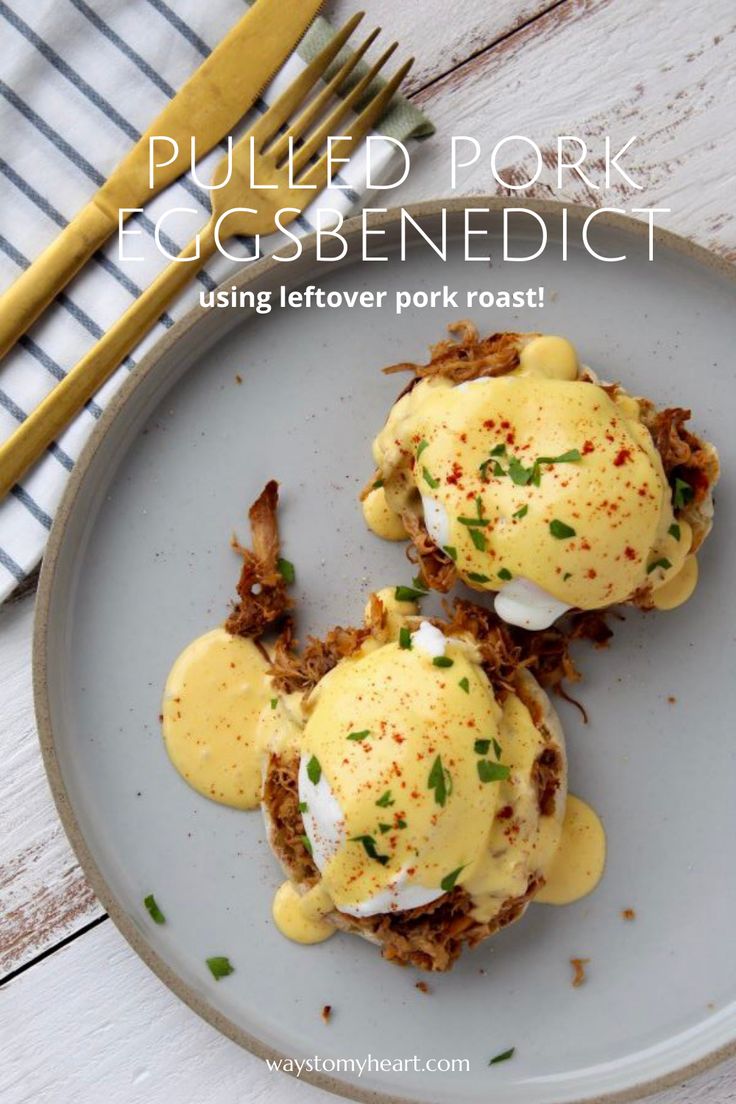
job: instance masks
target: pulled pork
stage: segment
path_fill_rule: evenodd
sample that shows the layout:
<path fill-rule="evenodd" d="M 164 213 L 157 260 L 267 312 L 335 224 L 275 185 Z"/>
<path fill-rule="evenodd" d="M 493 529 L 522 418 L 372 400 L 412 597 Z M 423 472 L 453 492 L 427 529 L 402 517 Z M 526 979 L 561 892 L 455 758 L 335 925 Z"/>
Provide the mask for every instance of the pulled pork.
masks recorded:
<path fill-rule="evenodd" d="M 403 361 L 383 369 L 386 375 L 404 371 L 413 371 L 416 379 L 437 376 L 448 378 L 457 383 L 486 376 L 490 377 L 505 375 L 519 365 L 519 355 L 524 339 L 534 335 L 524 335 L 508 332 L 496 333 L 480 340 L 476 326 L 467 319 L 449 324 L 447 328 L 452 337 L 430 347 L 430 361 L 423 365 Z"/>
<path fill-rule="evenodd" d="M 456 599 L 451 610 L 451 617 L 444 629 L 449 636 L 468 632 L 478 644 L 483 666 L 494 685 L 500 684 L 510 690 L 515 688 L 515 674 L 519 666 L 528 669 L 544 688 L 554 690 L 567 699 L 562 682 L 576 683 L 581 677 L 570 654 L 570 644 L 576 640 L 589 640 L 597 647 L 605 647 L 613 634 L 606 622 L 604 614 L 596 611 L 571 614 L 545 630 L 530 631 L 511 626 L 501 620 L 493 610 L 462 599 Z"/>
<path fill-rule="evenodd" d="M 525 894 L 506 900 L 494 918 L 486 922 L 480 922 L 472 917 L 473 901 L 469 894 L 460 887 L 456 887 L 449 893 L 422 908 L 361 918 L 340 914 L 339 928 L 365 935 L 380 944 L 382 957 L 399 965 L 410 965 L 423 970 L 437 972 L 449 970 L 465 946 L 471 948 L 519 918 L 528 904 L 544 883 L 542 876 L 529 879 Z"/>
<path fill-rule="evenodd" d="M 561 784 L 562 768 L 562 756 L 559 747 L 553 744 L 548 744 L 536 759 L 532 769 L 532 780 L 536 789 L 540 813 L 545 816 L 554 815 L 557 792 Z"/>
<path fill-rule="evenodd" d="M 457 581 L 457 572 L 453 560 L 435 544 L 427 531 L 423 518 L 411 511 L 405 511 L 402 515 L 402 521 L 411 541 L 407 549 L 407 556 L 413 562 L 419 565 L 422 578 L 429 588 L 446 594 Z"/>
<path fill-rule="evenodd" d="M 576 640 L 589 640 L 597 647 L 605 647 L 613 634 L 601 612 L 583 612 L 569 615 L 548 629 L 531 632 L 511 626 L 501 620 L 493 610 L 462 599 L 456 599 L 447 609 L 448 621 L 432 619 L 448 636 L 466 634 L 473 638 L 479 649 L 482 665 L 495 687 L 509 691 L 518 691 L 515 675 L 519 668 L 528 669 L 542 685 L 577 705 L 586 719 L 585 710 L 564 691 L 563 682 L 575 683 L 581 678 L 570 654 L 570 644 Z M 385 631 L 385 611 L 375 594 L 371 599 L 370 626 L 360 628 L 334 627 L 323 640 L 311 636 L 301 653 L 296 651 L 291 622 L 287 623 L 275 645 L 270 673 L 275 687 L 285 693 L 298 692 L 308 694 L 339 661 L 355 653 L 370 635 L 382 642 Z M 526 702 L 537 722 L 534 702 Z"/>
<path fill-rule="evenodd" d="M 289 622 L 277 640 L 269 673 L 275 687 L 285 693 L 298 692 L 308 693 L 342 659 L 352 655 L 371 634 L 371 628 L 344 628 L 337 626 L 330 631 L 324 640 L 309 636 L 306 646 L 300 654 L 294 650 L 293 628 Z"/>
<path fill-rule="evenodd" d="M 290 754 L 272 754 L 269 758 L 265 777 L 262 801 L 269 817 L 269 835 L 271 847 L 292 878 L 302 887 L 312 887 L 320 878 L 319 872 L 305 843 L 305 833 L 299 806 L 298 783 L 299 757 L 297 751 Z"/>
<path fill-rule="evenodd" d="M 639 400 L 643 421 L 649 431 L 660 454 L 665 472 L 672 484 L 677 477 L 689 485 L 692 493 L 691 505 L 697 508 L 708 498 L 719 476 L 719 465 L 715 450 L 686 427 L 685 423 L 691 418 L 691 411 L 683 408 L 669 408 L 658 410 L 648 400 Z M 687 517 L 687 505 L 682 512 Z"/>
<path fill-rule="evenodd" d="M 232 544 L 242 557 L 243 562 L 237 588 L 239 599 L 225 622 L 225 629 L 232 634 L 258 639 L 272 626 L 282 620 L 291 603 L 286 591 L 286 583 L 279 570 L 279 557 L 280 545 L 277 518 L 278 484 L 271 479 L 250 508 L 249 517 L 252 539 L 252 550 L 245 548 L 233 538 Z"/>

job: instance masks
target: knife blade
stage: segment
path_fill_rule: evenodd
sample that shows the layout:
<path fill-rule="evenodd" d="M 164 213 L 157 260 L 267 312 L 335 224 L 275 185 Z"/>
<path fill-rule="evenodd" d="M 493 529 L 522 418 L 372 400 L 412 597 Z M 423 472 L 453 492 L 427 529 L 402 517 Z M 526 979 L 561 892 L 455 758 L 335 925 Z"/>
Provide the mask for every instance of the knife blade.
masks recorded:
<path fill-rule="evenodd" d="M 197 159 L 211 150 L 252 107 L 260 93 L 302 37 L 324 0 L 256 0 L 169 102 L 96 193 L 48 247 L 0 297 L 0 359 L 13 346 L 97 249 L 118 229 L 120 208 L 139 208 L 188 170 L 191 162 L 191 138 L 195 138 Z M 149 139 L 156 135 L 171 137 L 179 146 L 170 163 L 157 169 L 150 188 L 149 173 Z"/>

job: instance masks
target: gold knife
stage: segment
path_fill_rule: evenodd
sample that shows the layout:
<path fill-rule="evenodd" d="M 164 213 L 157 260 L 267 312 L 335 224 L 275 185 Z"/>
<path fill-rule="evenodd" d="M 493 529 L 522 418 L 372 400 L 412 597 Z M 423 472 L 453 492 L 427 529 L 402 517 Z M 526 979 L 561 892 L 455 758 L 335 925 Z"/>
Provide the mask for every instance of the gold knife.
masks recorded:
<path fill-rule="evenodd" d="M 0 298 L 0 359 L 13 346 L 91 256 L 118 229 L 120 208 L 139 208 L 190 168 L 192 136 L 196 139 L 197 159 L 212 149 L 246 113 L 308 28 L 324 0 L 256 0 L 163 110 L 89 202 L 46 249 Z M 149 185 L 149 137 L 162 134 L 178 142 L 178 155 L 167 165 L 157 170 L 153 189 Z"/>

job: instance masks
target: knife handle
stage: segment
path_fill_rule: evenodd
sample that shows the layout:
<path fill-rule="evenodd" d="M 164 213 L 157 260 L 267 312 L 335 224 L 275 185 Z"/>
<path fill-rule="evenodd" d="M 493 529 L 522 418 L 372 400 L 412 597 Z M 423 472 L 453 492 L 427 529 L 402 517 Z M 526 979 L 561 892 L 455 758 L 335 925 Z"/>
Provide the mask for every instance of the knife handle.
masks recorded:
<path fill-rule="evenodd" d="M 216 249 L 212 221 L 200 235 L 179 254 L 182 261 L 172 261 L 155 280 L 93 347 L 67 374 L 20 425 L 0 446 L 0 499 L 6 494 L 83 407 L 155 323 L 176 296 L 192 279 Z"/>
<path fill-rule="evenodd" d="M 118 220 L 117 212 L 99 204 L 96 196 L 84 207 L 43 252 L 0 297 L 0 359 L 5 355 L 95 252 L 117 228 Z"/>

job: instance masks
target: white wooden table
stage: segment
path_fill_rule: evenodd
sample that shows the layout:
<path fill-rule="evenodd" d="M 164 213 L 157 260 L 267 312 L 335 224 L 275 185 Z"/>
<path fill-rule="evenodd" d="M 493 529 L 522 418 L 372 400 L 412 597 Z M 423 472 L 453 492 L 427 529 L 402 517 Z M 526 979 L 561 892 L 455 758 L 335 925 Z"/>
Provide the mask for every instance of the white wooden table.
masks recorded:
<path fill-rule="evenodd" d="M 364 0 L 360 5 L 418 58 L 409 91 L 435 120 L 439 134 L 418 153 L 410 179 L 389 201 L 400 204 L 449 192 L 447 165 L 450 134 L 476 135 L 488 150 L 505 134 L 524 134 L 548 149 L 558 134 L 580 134 L 599 155 L 605 132 L 622 143 L 634 133 L 640 137 L 631 163 L 644 190 L 633 197 L 622 190 L 605 197 L 606 204 L 671 207 L 665 225 L 736 261 L 736 221 L 733 202 L 736 165 L 736 11 L 732 0 L 568 0 L 430 0 Z M 125 1104 L 190 1101 L 205 1104 L 328 1101 L 324 1092 L 267 1071 L 260 1062 L 216 1033 L 174 998 L 134 955 L 97 903 L 74 859 L 54 811 L 37 745 L 31 698 L 30 645 L 33 599 L 31 591 L 0 609 L 0 964 L 0 1099 L 6 1104 Z M 725 1104 L 736 1099 L 736 1058 L 688 1083 L 652 1098 L 658 1104 Z M 486 156 L 459 181 L 464 194 L 496 191 Z M 563 197 L 589 203 L 602 200 L 569 180 Z M 332 0 L 326 14 L 341 18 L 359 6 L 357 0 Z M 557 182 L 550 169 L 530 194 L 548 196 Z"/>

